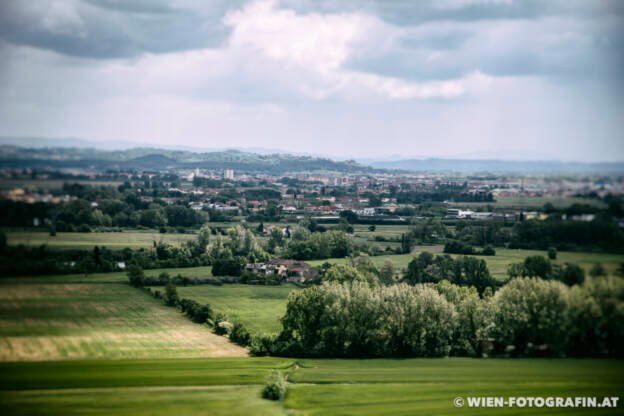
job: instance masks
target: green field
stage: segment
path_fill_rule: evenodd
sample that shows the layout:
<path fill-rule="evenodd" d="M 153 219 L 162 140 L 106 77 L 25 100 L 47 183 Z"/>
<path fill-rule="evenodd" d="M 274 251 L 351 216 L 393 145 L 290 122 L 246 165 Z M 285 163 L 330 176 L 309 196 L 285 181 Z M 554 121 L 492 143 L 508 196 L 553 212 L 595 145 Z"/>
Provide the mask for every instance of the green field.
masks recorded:
<path fill-rule="evenodd" d="M 505 279 L 507 276 L 507 269 L 510 264 L 521 262 L 528 256 L 533 255 L 547 256 L 546 251 L 513 249 L 506 249 L 496 248 L 496 256 L 474 256 L 486 260 L 489 269 L 493 276 L 499 279 Z M 621 263 L 624 263 L 624 254 L 613 254 L 582 252 L 559 252 L 555 263 L 562 264 L 566 262 L 575 263 L 581 265 L 587 272 L 595 262 L 603 264 L 609 273 L 613 273 Z M 372 262 L 379 267 L 389 260 L 399 270 L 405 269 L 414 256 L 423 251 L 428 251 L 432 253 L 438 254 L 442 253 L 443 246 L 417 246 L 411 254 L 393 255 L 384 255 L 371 257 Z M 346 258 L 337 258 L 332 259 L 309 261 L 312 265 L 319 266 L 325 262 L 336 263 L 341 264 L 346 263 L 350 260 Z"/>
<path fill-rule="evenodd" d="M 228 342 L 225 338 L 214 335 L 207 326 L 193 324 L 175 309 L 166 307 L 146 294 L 125 284 L 37 284 L 11 284 L 3 283 L 0 288 L 0 361 L 29 360 L 49 360 L 91 358 L 129 358 L 238 356 L 247 355 L 245 350 Z"/>
<path fill-rule="evenodd" d="M 193 234 L 171 234 L 148 231 L 99 232 L 87 233 L 71 233 L 59 232 L 56 236 L 52 237 L 47 232 L 35 231 L 11 231 L 6 231 L 8 245 L 15 245 L 38 246 L 44 244 L 54 248 L 65 249 L 90 249 L 97 245 L 114 249 L 118 249 L 127 247 L 135 249 L 153 247 L 153 243 L 163 241 L 171 244 L 180 245 L 187 241 L 196 239 L 198 237 Z"/>
<path fill-rule="evenodd" d="M 270 358 L 250 358 L 228 359 L 207 359 L 99 361 L 86 361 L 43 363 L 0 363 L 0 411 L 4 414 L 59 415 L 72 414 L 177 415 L 288 415 L 466 415 L 498 414 L 572 415 L 595 414 L 597 409 L 509 409 L 454 408 L 453 401 L 455 397 L 482 396 L 619 396 L 624 386 L 621 378 L 624 362 L 615 360 L 477 359 L 337 360 L 293 360 Z M 289 386 L 284 402 L 270 402 L 260 398 L 261 384 L 272 367 L 288 373 Z M 600 414 L 621 414 L 622 402 L 618 409 L 601 409 Z"/>
<path fill-rule="evenodd" d="M 297 287 L 291 285 L 269 286 L 258 286 L 234 284 L 228 284 L 221 286 L 206 285 L 183 287 L 178 287 L 178 293 L 180 297 L 195 300 L 202 304 L 206 303 L 210 304 L 214 311 L 226 314 L 231 321 L 243 323 L 252 334 L 271 333 L 277 333 L 282 329 L 279 320 L 285 313 L 288 294 Z"/>
<path fill-rule="evenodd" d="M 22 179 L 2 178 L 0 181 L 0 189 L 8 189 L 23 188 L 43 191 L 58 190 L 62 189 L 64 184 L 70 183 L 96 187 L 103 186 L 111 186 L 116 187 L 122 184 L 122 181 L 91 180 L 89 179 Z"/>
<path fill-rule="evenodd" d="M 495 197 L 496 201 L 488 203 L 480 202 L 454 202 L 449 204 L 449 206 L 471 208 L 471 209 L 482 208 L 490 206 L 496 209 L 522 209 L 537 210 L 542 209 L 546 203 L 552 204 L 555 208 L 564 209 L 574 204 L 590 205 L 599 208 L 605 208 L 605 203 L 599 200 L 587 198 L 575 197 L 562 197 L 540 196 L 536 197 L 520 196 L 512 196 L 508 197 Z"/>
<path fill-rule="evenodd" d="M 118 272 L 85 274 L 53 275 L 21 276 L 2 278 L 2 283 L 123 283 L 128 283 L 127 272 Z M 193 278 L 203 278 L 212 276 L 211 270 L 211 266 L 201 266 L 199 267 L 150 269 L 144 271 L 145 276 L 153 277 L 157 276 L 161 273 L 165 272 L 172 276 L 180 275 Z"/>

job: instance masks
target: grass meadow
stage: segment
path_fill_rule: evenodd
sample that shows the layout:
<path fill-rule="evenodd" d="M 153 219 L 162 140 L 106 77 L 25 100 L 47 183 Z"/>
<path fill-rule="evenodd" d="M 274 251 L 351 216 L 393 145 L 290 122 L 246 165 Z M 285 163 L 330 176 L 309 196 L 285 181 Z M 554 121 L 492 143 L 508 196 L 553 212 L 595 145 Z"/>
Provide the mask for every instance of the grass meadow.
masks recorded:
<path fill-rule="evenodd" d="M 3 283 L 0 288 L 0 361 L 51 360 L 90 358 L 114 359 L 129 358 L 240 356 L 247 355 L 245 350 L 212 333 L 207 326 L 194 324 L 172 308 L 168 308 L 151 298 L 148 294 L 124 284 L 99 284 L 49 283 L 11 284 Z"/>
<path fill-rule="evenodd" d="M 383 414 L 477 415 L 487 414 L 574 415 L 595 414 L 597 409 L 519 409 L 515 408 L 489 409 L 455 408 L 453 401 L 455 397 L 482 396 L 617 396 L 621 393 L 624 362 L 615 360 L 479 359 L 451 358 L 443 359 L 367 360 L 297 360 L 247 357 L 235 358 L 52 362 L 44 363 L 0 363 L 0 411 L 4 414 L 54 415 L 70 414 L 195 415 L 379 415 Z M 270 369 L 279 369 L 288 375 L 288 389 L 284 402 L 273 402 L 260 399 L 262 384 Z M 600 414 L 611 415 L 620 414 L 619 409 L 600 409 Z"/>
<path fill-rule="evenodd" d="M 149 231 L 100 232 L 86 233 L 80 233 L 58 232 L 55 237 L 50 236 L 48 232 L 36 231 L 20 231 L 6 230 L 8 244 L 13 245 L 39 246 L 44 244 L 52 248 L 61 249 L 91 249 L 95 246 L 103 246 L 113 249 L 121 249 L 127 247 L 134 249 L 143 248 L 149 248 L 153 246 L 154 241 L 158 242 L 161 241 L 176 245 L 180 245 L 187 241 L 196 239 L 198 237 L 193 234 L 172 234 Z"/>
<path fill-rule="evenodd" d="M 590 205 L 599 208 L 603 208 L 606 206 L 604 202 L 599 200 L 579 197 L 572 197 L 538 196 L 534 197 L 522 196 L 512 196 L 504 197 L 498 196 L 495 202 L 486 203 L 482 202 L 457 202 L 448 204 L 451 206 L 472 209 L 484 208 L 490 206 L 497 210 L 509 210 L 513 209 L 536 210 L 542 209 L 546 203 L 552 204 L 555 208 L 564 209 L 569 207 L 574 204 Z"/>
<path fill-rule="evenodd" d="M 570 408 L 551 409 L 485 408 L 455 408 L 454 397 L 483 396 L 620 396 L 624 387 L 624 361 L 595 359 L 478 359 L 460 358 L 426 359 L 338 360 L 248 357 L 246 350 L 230 343 L 227 338 L 214 335 L 207 326 L 192 323 L 177 310 L 126 283 L 125 272 L 102 274 L 3 278 L 0 282 L 0 414 L 55 415 L 318 415 L 517 415 L 588 415 L 597 413 L 596 409 Z M 245 324 L 252 333 L 277 333 L 288 295 L 296 286 L 201 285 L 177 288 L 180 296 L 211 304 L 213 309 Z M 273 368 L 288 375 L 288 390 L 283 401 L 274 402 L 261 399 L 262 384 Z M 620 255 L 560 252 L 557 262 L 575 262 L 587 267 L 599 261 L 612 272 L 624 258 Z M 503 277 L 508 264 L 521 261 L 528 255 L 546 253 L 521 250 L 498 250 L 496 257 L 484 257 L 495 276 Z M 372 257 L 373 262 L 379 265 L 388 260 L 401 269 L 419 251 L 441 252 L 441 246 L 417 247 L 413 254 Z M 146 275 L 156 275 L 162 271 L 189 276 L 210 276 L 210 267 L 149 270 Z M 600 415 L 621 415 L 621 403 L 618 409 L 600 409 Z M 331 259 L 332 262 L 344 262 L 348 259 Z"/>
<path fill-rule="evenodd" d="M 277 333 L 281 330 L 280 318 L 285 314 L 288 294 L 293 290 L 297 290 L 296 286 L 288 284 L 277 286 L 260 286 L 236 284 L 227 284 L 221 286 L 207 285 L 178 287 L 178 293 L 181 298 L 189 298 L 203 304 L 209 303 L 214 311 L 226 314 L 231 321 L 243 323 L 252 334 Z"/>
<path fill-rule="evenodd" d="M 609 273 L 614 273 L 621 263 L 624 263 L 624 254 L 618 254 L 599 253 L 589 252 L 559 252 L 555 263 L 562 264 L 567 262 L 578 264 L 588 272 L 594 263 L 601 263 Z M 489 269 L 493 276 L 501 280 L 507 278 L 507 269 L 510 264 L 524 261 L 527 256 L 536 255 L 548 256 L 546 251 L 514 249 L 506 249 L 496 248 L 496 256 L 474 256 L 486 260 Z M 441 254 L 443 250 L 443 246 L 439 245 L 433 246 L 417 246 L 411 254 L 391 255 L 384 255 L 371 257 L 372 262 L 378 267 L 382 266 L 386 261 L 390 262 L 399 270 L 406 268 L 413 257 L 421 252 L 426 251 L 436 254 Z M 350 260 L 346 258 L 336 258 L 332 259 L 310 261 L 309 263 L 313 265 L 318 266 L 325 262 L 336 263 L 346 263 Z"/>

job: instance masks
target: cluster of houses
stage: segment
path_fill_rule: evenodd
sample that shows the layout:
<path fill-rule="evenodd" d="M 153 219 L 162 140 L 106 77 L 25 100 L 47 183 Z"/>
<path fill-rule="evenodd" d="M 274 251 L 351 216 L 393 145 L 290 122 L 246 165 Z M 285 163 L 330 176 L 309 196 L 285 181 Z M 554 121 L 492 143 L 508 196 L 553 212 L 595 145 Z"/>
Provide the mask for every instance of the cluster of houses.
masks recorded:
<path fill-rule="evenodd" d="M 275 259 L 261 263 L 250 263 L 246 265 L 246 270 L 260 276 L 277 276 L 289 282 L 304 283 L 319 278 L 319 271 L 303 261 L 283 259 Z"/>

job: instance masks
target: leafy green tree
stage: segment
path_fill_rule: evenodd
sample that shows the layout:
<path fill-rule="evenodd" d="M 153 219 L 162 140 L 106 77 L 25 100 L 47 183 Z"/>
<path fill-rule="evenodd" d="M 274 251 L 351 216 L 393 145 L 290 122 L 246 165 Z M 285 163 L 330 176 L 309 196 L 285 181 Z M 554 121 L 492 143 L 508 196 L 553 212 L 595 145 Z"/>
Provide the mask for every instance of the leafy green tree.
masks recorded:
<path fill-rule="evenodd" d="M 239 322 L 233 324 L 229 337 L 230 340 L 235 343 L 242 346 L 247 346 L 251 344 L 252 338 L 250 334 L 243 324 Z"/>
<path fill-rule="evenodd" d="M 373 286 L 379 285 L 379 280 L 375 274 L 366 270 L 361 270 L 352 265 L 333 264 L 323 275 L 323 281 L 328 282 L 336 282 L 340 283 L 349 282 L 363 282 Z"/>
<path fill-rule="evenodd" d="M 208 225 L 204 225 L 199 230 L 197 238 L 198 250 L 197 254 L 203 254 L 205 253 L 207 248 L 210 241 L 210 237 L 211 231 L 210 227 Z"/>
<path fill-rule="evenodd" d="M 607 271 L 601 263 L 594 263 L 589 273 L 591 277 L 605 276 L 607 275 Z"/>
<path fill-rule="evenodd" d="M 486 245 L 483 249 L 481 254 L 487 256 L 494 256 L 496 255 L 496 251 L 493 246 L 489 245 Z"/>
<path fill-rule="evenodd" d="M 446 298 L 449 303 L 453 304 L 457 313 L 454 326 L 453 340 L 451 344 L 451 354 L 463 356 L 482 356 L 488 352 L 488 343 L 494 328 L 494 323 L 490 296 L 480 297 L 475 287 L 457 286 L 445 280 L 435 285 L 435 289 Z"/>
<path fill-rule="evenodd" d="M 240 276 L 245 266 L 246 261 L 242 256 L 231 256 L 220 257 L 212 261 L 212 274 L 215 276 Z"/>
<path fill-rule="evenodd" d="M 279 228 L 275 227 L 271 229 L 268 242 L 268 251 L 271 253 L 275 253 L 277 250 L 285 245 L 285 240 L 283 232 Z"/>
<path fill-rule="evenodd" d="M 491 275 L 488 269 L 487 264 L 484 260 L 469 256 L 465 256 L 456 260 L 457 265 L 461 272 L 460 276 L 456 276 L 453 282 L 460 285 L 474 286 L 480 294 L 484 293 L 486 288 L 493 288 L 497 286 L 497 281 Z"/>
<path fill-rule="evenodd" d="M 585 279 L 585 273 L 583 269 L 579 266 L 575 264 L 567 263 L 560 267 L 558 273 L 555 273 L 557 279 L 569 286 L 577 285 L 583 283 Z"/>
<path fill-rule="evenodd" d="M 176 287 L 173 282 L 170 280 L 166 283 L 165 290 L 165 300 L 167 305 L 170 306 L 174 306 L 178 304 L 179 300 L 179 298 Z"/>
<path fill-rule="evenodd" d="M 584 356 L 590 356 L 597 355 L 623 357 L 624 353 L 622 349 L 624 342 L 624 282 L 621 278 L 610 276 L 602 276 L 588 279 L 581 285 L 574 286 L 571 290 L 571 298 L 570 319 L 573 324 L 571 330 L 570 349 L 571 355 Z"/>
<path fill-rule="evenodd" d="M 374 225 L 370 225 L 368 228 L 370 232 L 375 232 L 376 228 L 376 226 Z"/>
<path fill-rule="evenodd" d="M 548 258 L 551 260 L 555 260 L 557 257 L 557 251 L 555 247 L 549 247 L 548 250 L 547 255 L 548 253 Z"/>
<path fill-rule="evenodd" d="M 524 260 L 523 267 L 523 276 L 530 277 L 539 277 L 543 279 L 548 279 L 551 277 L 552 269 L 552 265 L 550 261 L 542 256 L 537 255 L 533 256 L 529 256 Z"/>
<path fill-rule="evenodd" d="M 560 282 L 554 281 L 547 281 L 536 278 L 518 278 L 512 280 L 496 292 L 492 299 L 495 328 L 494 332 L 495 346 L 499 352 L 510 351 L 516 355 L 526 355 L 545 354 L 557 356 L 565 354 L 571 325 L 568 312 L 570 299 L 569 288 Z"/>
<path fill-rule="evenodd" d="M 406 280 L 413 284 L 420 283 L 424 282 L 424 272 L 428 266 L 433 265 L 434 257 L 432 253 L 426 252 L 422 252 L 416 257 L 415 257 L 408 263 L 407 272 L 405 276 Z"/>
<path fill-rule="evenodd" d="M 131 264 L 128 268 L 127 273 L 128 279 L 131 285 L 135 287 L 139 287 L 143 286 L 143 282 L 145 277 L 144 274 L 143 269 L 139 266 L 135 264 Z"/>
<path fill-rule="evenodd" d="M 283 399 L 286 393 L 287 385 L 284 376 L 278 371 L 273 370 L 267 379 L 261 393 L 263 398 L 268 400 L 279 401 Z"/>
<path fill-rule="evenodd" d="M 389 284 L 394 283 L 395 269 L 393 263 L 389 261 L 385 261 L 379 271 L 379 277 L 382 283 L 387 284 Z"/>
<path fill-rule="evenodd" d="M 342 210 L 339 215 L 340 217 L 345 219 L 348 223 L 352 224 L 356 222 L 357 222 L 358 217 L 356 213 L 351 210 Z"/>

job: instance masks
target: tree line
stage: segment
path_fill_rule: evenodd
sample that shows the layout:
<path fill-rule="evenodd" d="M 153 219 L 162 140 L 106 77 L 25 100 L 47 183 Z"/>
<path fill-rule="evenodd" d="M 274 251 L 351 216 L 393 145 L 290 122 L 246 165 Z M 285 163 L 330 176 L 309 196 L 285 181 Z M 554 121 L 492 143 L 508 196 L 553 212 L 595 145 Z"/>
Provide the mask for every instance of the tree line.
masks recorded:
<path fill-rule="evenodd" d="M 477 357 L 486 356 L 621 356 L 624 343 L 624 281 L 615 277 L 596 277 L 572 288 L 558 281 L 521 277 L 512 280 L 494 293 L 487 292 L 481 297 L 474 287 L 456 285 L 446 281 L 412 285 L 372 286 L 365 281 L 329 282 L 289 294 L 286 314 L 282 317 L 283 330 L 276 336 L 262 336 L 252 341 L 252 353 L 301 357 L 436 357 L 452 355 Z"/>

